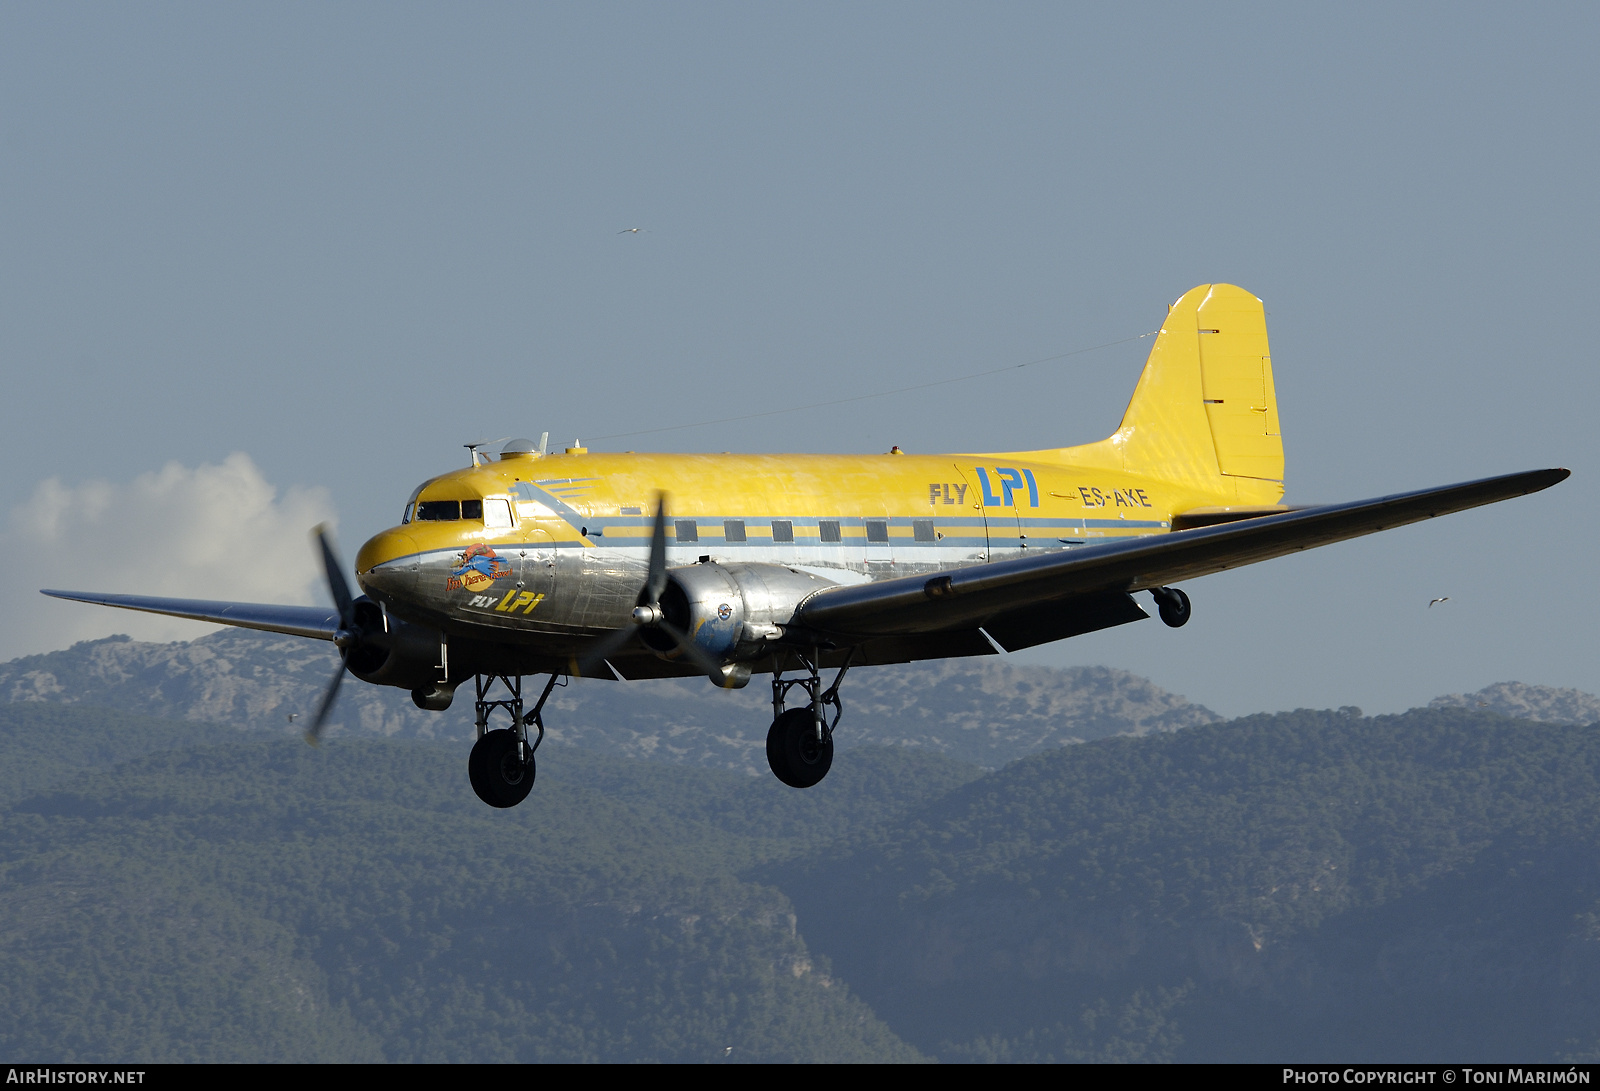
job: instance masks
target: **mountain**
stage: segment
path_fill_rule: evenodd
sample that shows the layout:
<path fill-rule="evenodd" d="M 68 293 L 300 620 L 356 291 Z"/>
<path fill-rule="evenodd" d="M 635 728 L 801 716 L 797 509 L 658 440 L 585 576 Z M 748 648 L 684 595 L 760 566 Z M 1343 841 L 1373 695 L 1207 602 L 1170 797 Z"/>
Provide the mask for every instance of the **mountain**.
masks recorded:
<path fill-rule="evenodd" d="M 1428 708 L 1459 707 L 1488 710 L 1510 718 L 1542 722 L 1569 724 L 1590 724 L 1600 722 L 1600 697 L 1576 689 L 1531 685 L 1518 682 L 1504 682 L 1491 685 L 1473 694 L 1441 696 L 1432 700 Z"/>
<path fill-rule="evenodd" d="M 924 748 L 864 747 L 806 793 L 736 772 L 637 761 L 550 742 L 531 798 L 510 813 L 482 808 L 463 781 L 466 743 L 343 736 L 318 749 L 262 732 L 32 700 L 0 707 L 0 1051 L 47 1061 L 802 1061 L 1583 1061 L 1600 1051 L 1600 729 L 1526 722 L 1454 707 L 1366 719 L 1352 711 L 1287 713 L 1052 748 L 988 773 Z"/>
<path fill-rule="evenodd" d="M 158 723 L 89 707 L 27 702 L 0 706 L 0 742 L 6 756 L 37 755 L 30 765 L 0 764 L 0 1054 L 57 1062 L 418 1061 L 918 1061 L 920 1054 L 897 1037 L 804 942 L 786 894 L 741 872 L 813 845 L 830 830 L 874 827 L 979 773 L 927 751 L 864 748 L 814 792 L 799 793 L 737 773 L 633 762 L 551 744 L 534 796 L 512 813 L 482 807 L 464 783 L 466 744 L 342 737 L 314 750 L 297 740 L 224 727 Z"/>
<path fill-rule="evenodd" d="M 1368 719 L 1343 710 L 1259 716 L 1138 739 L 1110 739 L 1034 755 L 959 788 L 848 845 L 761 873 L 793 898 L 806 939 L 904 1040 L 940 1058 L 977 1060 L 1168 1059 L 1195 1061 L 1512 1061 L 1594 1056 L 1600 1042 L 1600 729 L 1519 722 L 1475 710 L 1443 707 Z"/>
<path fill-rule="evenodd" d="M 1054 669 L 984 659 L 855 669 L 841 691 L 846 713 L 837 740 L 841 747 L 889 744 L 924 747 L 992 769 L 1030 753 L 1096 738 L 1170 731 L 1218 720 L 1215 714 L 1130 673 L 1101 667 Z M 289 714 L 310 715 L 338 665 L 331 647 L 321 642 L 241 630 L 224 630 L 190 642 L 155 644 L 114 637 L 0 664 L 0 701 L 43 701 L 89 704 L 163 717 L 290 731 Z M 556 691 L 544 712 L 551 739 L 611 754 L 765 773 L 765 731 L 771 720 L 770 690 L 759 677 L 744 691 L 722 692 L 700 678 L 626 683 L 582 679 Z M 329 734 L 428 739 L 471 739 L 471 685 L 458 692 L 455 705 L 444 714 L 419 711 L 404 692 L 346 680 L 335 708 Z"/>

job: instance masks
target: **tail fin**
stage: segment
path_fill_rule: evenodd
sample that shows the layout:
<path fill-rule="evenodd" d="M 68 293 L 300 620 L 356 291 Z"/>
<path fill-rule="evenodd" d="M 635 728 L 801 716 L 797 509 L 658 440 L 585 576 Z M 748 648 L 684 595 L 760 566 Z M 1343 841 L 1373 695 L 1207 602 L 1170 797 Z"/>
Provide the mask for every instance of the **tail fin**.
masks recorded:
<path fill-rule="evenodd" d="M 1275 504 L 1282 498 L 1284 461 L 1263 305 L 1259 299 L 1234 285 L 1201 285 L 1184 294 L 1169 310 L 1118 431 L 1101 442 L 1058 452 L 1064 461 L 1150 475 L 1191 487 L 1232 504 Z"/>

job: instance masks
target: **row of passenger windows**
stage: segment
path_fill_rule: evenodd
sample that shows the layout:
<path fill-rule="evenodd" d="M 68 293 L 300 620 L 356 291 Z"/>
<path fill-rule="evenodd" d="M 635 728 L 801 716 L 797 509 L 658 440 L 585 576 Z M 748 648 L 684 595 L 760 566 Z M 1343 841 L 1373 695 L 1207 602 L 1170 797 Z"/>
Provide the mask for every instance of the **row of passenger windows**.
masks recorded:
<path fill-rule="evenodd" d="M 864 522 L 867 542 L 886 544 L 889 540 L 889 521 L 885 519 L 866 519 Z M 694 520 L 674 520 L 675 538 L 679 543 L 699 541 L 699 523 Z M 840 520 L 818 520 L 818 537 L 822 543 L 838 543 L 842 541 L 841 524 Z M 771 540 L 778 543 L 791 543 L 795 540 L 793 522 L 789 520 L 773 520 L 771 524 Z M 723 541 L 728 542 L 747 542 L 745 520 L 723 520 Z M 932 542 L 938 539 L 932 519 L 914 519 L 912 523 L 914 540 L 920 542 Z"/>
<path fill-rule="evenodd" d="M 431 500 L 408 506 L 401 522 L 408 524 L 413 521 L 482 521 L 490 530 L 513 527 L 509 502 L 503 499 Z M 889 540 L 889 521 L 885 519 L 864 519 L 867 542 L 886 544 Z M 682 543 L 699 541 L 699 523 L 694 520 L 674 520 L 676 542 Z M 746 522 L 742 520 L 723 520 L 723 541 L 731 543 L 747 542 Z M 772 520 L 771 539 L 778 544 L 795 542 L 793 520 Z M 840 520 L 824 520 L 818 522 L 819 539 L 823 543 L 841 543 L 842 537 Z M 913 541 L 934 542 L 937 538 L 932 519 L 913 519 Z"/>

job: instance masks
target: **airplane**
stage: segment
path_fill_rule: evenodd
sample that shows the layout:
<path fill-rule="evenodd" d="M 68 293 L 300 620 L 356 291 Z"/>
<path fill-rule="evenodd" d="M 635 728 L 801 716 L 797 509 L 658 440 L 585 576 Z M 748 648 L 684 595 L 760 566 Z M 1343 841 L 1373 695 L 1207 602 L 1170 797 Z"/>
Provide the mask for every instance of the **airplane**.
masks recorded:
<path fill-rule="evenodd" d="M 476 739 L 467 764 L 472 789 L 490 807 L 515 807 L 532 790 L 547 698 L 574 677 L 632 679 L 704 675 L 721 688 L 742 688 L 755 674 L 770 675 L 773 716 L 766 740 L 770 768 L 782 783 L 800 789 L 820 783 L 831 767 L 845 674 L 853 667 L 1010 652 L 1148 618 L 1134 595 L 1148 592 L 1163 623 L 1180 628 L 1192 614 L 1181 581 L 1549 488 L 1570 475 L 1566 468 L 1536 470 L 1342 504 L 1296 508 L 1283 505 L 1284 460 L 1263 303 L 1241 287 L 1214 283 L 1193 288 L 1169 308 L 1118 430 L 1098 443 L 1034 451 L 936 455 L 674 454 L 599 453 L 576 444 L 557 454 L 526 440 L 512 441 L 493 459 L 469 443 L 470 465 L 425 481 L 406 500 L 400 522 L 362 545 L 354 566 L 362 595 L 353 596 L 325 529 L 315 531 L 333 609 L 44 590 L 55 597 L 331 641 L 342 659 L 306 733 L 315 743 L 345 676 L 409 690 L 418 708 L 444 711 L 463 682 L 474 680 Z M 522 679 L 549 676 L 531 709 L 523 702 Z"/>

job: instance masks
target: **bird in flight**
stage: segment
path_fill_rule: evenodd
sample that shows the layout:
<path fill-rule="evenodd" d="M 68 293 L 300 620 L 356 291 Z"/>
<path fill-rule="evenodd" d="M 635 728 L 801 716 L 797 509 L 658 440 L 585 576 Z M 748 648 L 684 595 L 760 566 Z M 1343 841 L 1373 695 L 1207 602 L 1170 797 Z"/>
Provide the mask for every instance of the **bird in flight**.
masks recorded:
<path fill-rule="evenodd" d="M 1445 596 L 1438 598 L 1432 599 L 1428 605 L 1429 608 L 1438 603 L 1449 601 L 1449 596 Z"/>
<path fill-rule="evenodd" d="M 633 227 L 617 232 L 619 234 L 631 233 L 635 234 L 640 233 L 647 233 L 649 232 L 638 227 Z"/>

